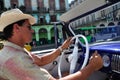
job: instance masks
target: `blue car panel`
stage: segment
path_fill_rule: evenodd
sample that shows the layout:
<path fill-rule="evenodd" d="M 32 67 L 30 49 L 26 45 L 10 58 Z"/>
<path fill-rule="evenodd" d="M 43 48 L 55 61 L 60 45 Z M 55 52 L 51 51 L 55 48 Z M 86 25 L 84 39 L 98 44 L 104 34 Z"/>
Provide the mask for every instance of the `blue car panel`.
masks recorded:
<path fill-rule="evenodd" d="M 100 70 L 106 73 L 117 72 L 115 73 L 120 73 L 120 42 L 119 41 L 117 42 L 105 42 L 93 45 L 90 46 L 90 54 L 91 54 L 95 51 L 97 50 L 100 55 L 102 56 L 103 60 L 104 64 L 103 62 L 104 65 L 102 69 Z"/>

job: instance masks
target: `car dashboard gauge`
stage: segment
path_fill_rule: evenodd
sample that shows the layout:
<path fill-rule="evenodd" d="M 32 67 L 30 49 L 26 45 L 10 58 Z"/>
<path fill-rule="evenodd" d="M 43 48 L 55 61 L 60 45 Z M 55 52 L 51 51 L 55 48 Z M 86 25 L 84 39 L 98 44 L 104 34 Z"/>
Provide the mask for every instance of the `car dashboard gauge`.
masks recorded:
<path fill-rule="evenodd" d="M 103 58 L 103 65 L 104 67 L 108 67 L 110 64 L 110 59 L 108 55 L 103 55 L 102 60 Z"/>

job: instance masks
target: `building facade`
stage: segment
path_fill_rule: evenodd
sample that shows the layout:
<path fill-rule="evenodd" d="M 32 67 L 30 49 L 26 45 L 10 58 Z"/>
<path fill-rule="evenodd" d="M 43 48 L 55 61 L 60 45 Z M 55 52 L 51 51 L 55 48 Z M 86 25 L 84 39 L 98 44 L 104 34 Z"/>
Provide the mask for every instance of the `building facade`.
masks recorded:
<path fill-rule="evenodd" d="M 68 0 L 0 0 L 0 13 L 2 13 L 4 11 L 14 8 L 18 8 L 22 10 L 24 12 L 30 14 L 36 18 L 36 24 L 31 27 L 34 29 L 33 40 L 33 42 L 37 43 L 35 44 L 38 45 L 49 44 L 54 43 L 53 38 L 54 40 L 54 35 L 53 30 L 54 30 L 52 22 L 56 22 L 59 21 L 60 16 L 65 12 L 69 10 L 69 7 Z"/>
<path fill-rule="evenodd" d="M 118 0 L 74 0 L 70 5 L 70 10 L 64 14 L 60 17 L 61 20 L 66 22 L 70 22 L 72 26 L 77 27 L 81 27 L 96 26 L 98 27 L 103 26 L 108 27 L 106 26 L 111 26 L 120 25 L 120 1 Z"/>

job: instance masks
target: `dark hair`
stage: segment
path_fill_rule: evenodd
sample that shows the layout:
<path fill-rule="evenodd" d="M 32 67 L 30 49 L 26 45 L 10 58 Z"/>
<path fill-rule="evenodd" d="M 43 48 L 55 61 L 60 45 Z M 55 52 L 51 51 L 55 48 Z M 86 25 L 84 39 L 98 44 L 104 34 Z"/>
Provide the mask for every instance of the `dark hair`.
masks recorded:
<path fill-rule="evenodd" d="M 13 23 L 9 25 L 4 28 L 3 33 L 2 39 L 8 40 L 7 39 L 11 37 L 12 37 L 13 33 L 13 25 L 15 24 L 19 24 L 17 25 L 22 26 L 26 19 L 22 20 L 21 20 Z"/>

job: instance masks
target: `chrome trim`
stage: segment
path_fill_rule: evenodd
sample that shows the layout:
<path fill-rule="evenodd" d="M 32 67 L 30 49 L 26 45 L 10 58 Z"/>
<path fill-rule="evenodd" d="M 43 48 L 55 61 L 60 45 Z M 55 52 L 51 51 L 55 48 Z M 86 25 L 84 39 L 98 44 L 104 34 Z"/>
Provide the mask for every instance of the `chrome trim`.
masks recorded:
<path fill-rule="evenodd" d="M 114 54 L 112 56 L 111 65 L 112 71 L 119 73 L 120 73 L 120 55 Z"/>

